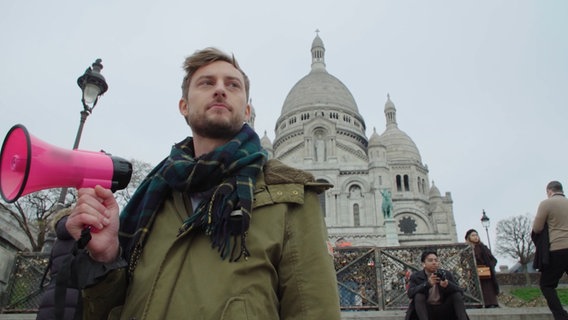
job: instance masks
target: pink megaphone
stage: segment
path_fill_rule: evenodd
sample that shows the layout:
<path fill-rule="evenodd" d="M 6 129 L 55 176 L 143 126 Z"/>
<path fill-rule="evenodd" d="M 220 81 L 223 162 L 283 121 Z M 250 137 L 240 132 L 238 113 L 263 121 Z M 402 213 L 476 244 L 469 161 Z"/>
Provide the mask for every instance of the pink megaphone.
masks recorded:
<path fill-rule="evenodd" d="M 17 201 L 20 196 L 45 189 L 54 188 L 73 187 L 77 188 L 92 187 L 99 185 L 114 191 L 126 188 L 132 175 L 132 164 L 128 161 L 118 157 L 111 156 L 103 152 L 96 152 L 76 150 L 69 150 L 53 146 L 30 135 L 24 126 L 19 124 L 12 127 L 5 138 L 0 155 L 0 193 L 3 199 L 9 203 Z"/>

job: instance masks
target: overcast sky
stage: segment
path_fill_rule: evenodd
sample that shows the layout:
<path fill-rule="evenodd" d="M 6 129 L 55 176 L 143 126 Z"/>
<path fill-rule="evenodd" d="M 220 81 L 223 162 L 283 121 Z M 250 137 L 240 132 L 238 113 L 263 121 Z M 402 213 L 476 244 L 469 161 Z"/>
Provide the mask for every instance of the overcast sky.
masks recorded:
<path fill-rule="evenodd" d="M 452 192 L 459 241 L 470 227 L 478 229 L 484 242 L 488 240 L 480 222 L 482 208 L 491 219 L 491 244 L 495 248 L 497 221 L 521 214 L 534 215 L 539 202 L 545 198 L 545 186 L 552 179 L 560 180 L 568 189 L 568 87 L 568 2 L 563 0 L 401 1 L 295 1 L 97 1 L 28 1 L 2 0 L 0 6 L 0 134 L 5 135 L 14 124 L 21 123 L 35 136 L 57 146 L 71 149 L 79 123 L 81 91 L 75 81 L 95 59 L 101 58 L 109 88 L 85 124 L 80 149 L 97 151 L 101 149 L 128 159 L 133 158 L 155 164 L 167 155 L 172 144 L 191 134 L 178 111 L 183 59 L 196 50 L 211 46 L 233 53 L 252 80 L 251 95 L 257 115 L 256 130 L 274 140 L 274 127 L 286 96 L 295 83 L 310 71 L 311 56 L 310 49 L 317 28 L 325 46 L 327 70 L 350 89 L 366 122 L 368 138 L 375 127 L 380 135 L 385 129 L 384 105 L 388 93 L 396 106 L 398 124 L 417 144 L 430 176 L 442 193 Z M 501 256 L 501 264 L 509 261 Z"/>

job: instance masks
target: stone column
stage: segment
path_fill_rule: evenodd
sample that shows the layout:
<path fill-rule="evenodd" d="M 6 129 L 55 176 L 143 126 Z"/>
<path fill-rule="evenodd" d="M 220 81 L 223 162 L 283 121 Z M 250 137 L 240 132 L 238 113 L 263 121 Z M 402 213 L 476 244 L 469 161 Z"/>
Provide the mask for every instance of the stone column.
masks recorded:
<path fill-rule="evenodd" d="M 387 247 L 392 246 L 399 246 L 398 235 L 396 223 L 396 220 L 392 218 L 388 218 L 384 220 L 385 229 L 386 241 L 386 245 Z"/>

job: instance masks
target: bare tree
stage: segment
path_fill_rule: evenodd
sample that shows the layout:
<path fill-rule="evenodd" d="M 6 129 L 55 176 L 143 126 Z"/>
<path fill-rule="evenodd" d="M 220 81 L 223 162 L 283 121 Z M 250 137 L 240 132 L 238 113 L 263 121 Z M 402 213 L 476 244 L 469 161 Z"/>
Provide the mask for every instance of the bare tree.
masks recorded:
<path fill-rule="evenodd" d="M 533 260 L 535 252 L 535 247 L 531 239 L 532 223 L 531 215 L 527 214 L 525 215 L 521 215 L 499 221 L 497 225 L 497 253 L 516 259 L 520 264 L 528 279 L 528 272 L 527 265 Z"/>
<path fill-rule="evenodd" d="M 135 191 L 153 167 L 151 164 L 135 159 L 131 159 L 130 162 L 132 163 L 133 169 L 132 176 L 128 187 L 122 190 L 117 191 L 115 194 L 117 201 L 122 208 L 131 198 Z"/>
<path fill-rule="evenodd" d="M 20 230 L 29 241 L 31 251 L 38 252 L 42 250 L 51 227 L 51 220 L 58 211 L 75 203 L 77 195 L 76 189 L 68 189 L 65 205 L 58 204 L 61 189 L 47 189 L 32 193 L 22 197 L 13 203 L 7 203 L 0 201 L 0 208 L 7 212 L 16 223 Z M 131 180 L 127 188 L 116 192 L 115 195 L 119 204 L 124 205 L 131 197 L 134 191 L 140 184 L 152 168 L 150 164 L 139 160 L 130 160 L 133 165 L 133 172 Z"/>
<path fill-rule="evenodd" d="M 0 207 L 9 214 L 29 241 L 31 251 L 41 251 L 45 242 L 47 234 L 49 231 L 51 219 L 56 212 L 64 207 L 58 204 L 59 196 L 61 189 L 47 189 L 25 195 L 12 203 L 8 203 L 0 202 Z M 66 207 L 73 203 L 76 198 L 76 190 L 70 190 L 67 194 L 68 201 Z"/>

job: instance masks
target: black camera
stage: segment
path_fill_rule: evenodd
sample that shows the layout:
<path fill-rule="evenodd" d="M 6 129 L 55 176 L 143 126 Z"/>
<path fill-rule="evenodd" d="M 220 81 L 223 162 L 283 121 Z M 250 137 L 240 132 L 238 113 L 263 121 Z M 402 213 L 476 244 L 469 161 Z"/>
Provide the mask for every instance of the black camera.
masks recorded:
<path fill-rule="evenodd" d="M 434 274 L 438 277 L 440 281 L 445 281 L 446 279 L 446 274 L 445 270 L 437 270 Z"/>

